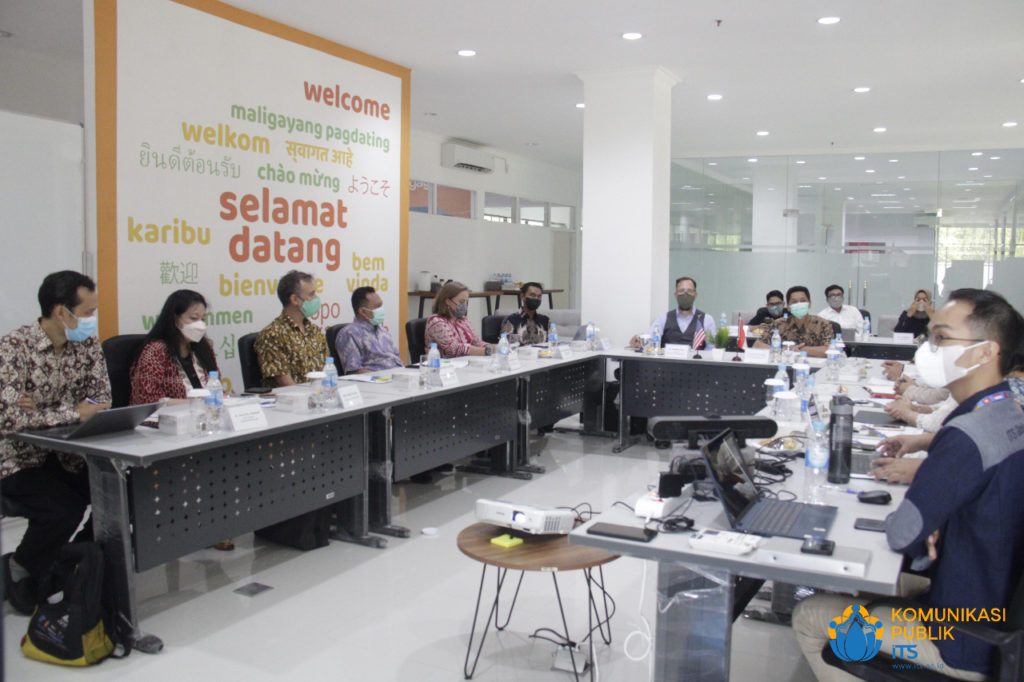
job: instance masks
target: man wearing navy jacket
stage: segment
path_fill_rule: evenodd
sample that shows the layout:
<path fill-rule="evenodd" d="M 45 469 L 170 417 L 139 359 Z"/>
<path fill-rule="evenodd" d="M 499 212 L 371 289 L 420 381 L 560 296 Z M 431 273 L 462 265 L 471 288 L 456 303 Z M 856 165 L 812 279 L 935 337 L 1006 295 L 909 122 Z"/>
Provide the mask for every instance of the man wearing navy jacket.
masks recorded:
<path fill-rule="evenodd" d="M 911 662 L 959 679 L 982 679 L 991 669 L 992 647 L 947 628 L 957 622 L 995 620 L 1008 603 L 1024 569 L 1024 516 L 1019 509 L 1024 493 L 1024 415 L 1003 377 L 1016 367 L 1024 332 L 1024 319 L 997 293 L 976 289 L 958 289 L 929 323 L 929 339 L 916 352 L 915 361 L 923 381 L 932 386 L 946 386 L 959 404 L 936 435 L 901 505 L 885 519 L 889 547 L 910 557 L 912 569 L 924 572 L 931 582 L 925 591 L 899 605 L 884 601 L 872 606 L 866 596 L 818 595 L 797 605 L 792 624 L 806 658 L 819 680 L 853 680 L 851 676 L 823 662 L 820 653 L 829 640 L 828 625 L 849 604 L 863 603 L 884 628 L 880 655 L 892 656 L 895 646 L 913 645 L 916 659 L 895 661 L 894 665 Z M 933 640 L 903 636 L 917 626 L 928 627 Z M 893 625 L 900 629 L 894 638 Z"/>

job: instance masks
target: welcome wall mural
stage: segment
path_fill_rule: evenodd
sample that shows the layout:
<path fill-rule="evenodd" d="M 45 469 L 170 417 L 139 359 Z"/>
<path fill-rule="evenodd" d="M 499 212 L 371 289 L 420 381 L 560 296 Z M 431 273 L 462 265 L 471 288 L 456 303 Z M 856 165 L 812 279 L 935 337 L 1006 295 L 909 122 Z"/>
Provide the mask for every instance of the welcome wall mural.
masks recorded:
<path fill-rule="evenodd" d="M 277 280 L 291 268 L 314 274 L 323 307 L 312 320 L 322 327 L 351 320 L 350 294 L 356 287 L 370 285 L 380 291 L 396 341 L 405 317 L 408 161 L 408 70 L 303 32 L 210 0 L 96 0 L 97 189 L 101 336 L 148 331 L 169 292 L 183 287 L 200 291 L 210 303 L 206 321 L 223 373 L 241 389 L 236 339 L 263 327 L 281 312 L 276 293 Z"/>

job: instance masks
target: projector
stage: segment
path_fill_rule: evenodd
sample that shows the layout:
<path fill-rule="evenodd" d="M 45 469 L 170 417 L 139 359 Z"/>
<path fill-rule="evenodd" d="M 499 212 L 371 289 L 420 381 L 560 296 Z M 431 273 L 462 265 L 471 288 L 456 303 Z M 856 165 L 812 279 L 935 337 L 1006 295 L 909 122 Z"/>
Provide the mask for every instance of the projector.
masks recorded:
<path fill-rule="evenodd" d="M 532 534 L 568 534 L 575 525 L 576 514 L 572 510 L 550 508 L 499 500 L 477 499 L 475 509 L 478 520 Z"/>

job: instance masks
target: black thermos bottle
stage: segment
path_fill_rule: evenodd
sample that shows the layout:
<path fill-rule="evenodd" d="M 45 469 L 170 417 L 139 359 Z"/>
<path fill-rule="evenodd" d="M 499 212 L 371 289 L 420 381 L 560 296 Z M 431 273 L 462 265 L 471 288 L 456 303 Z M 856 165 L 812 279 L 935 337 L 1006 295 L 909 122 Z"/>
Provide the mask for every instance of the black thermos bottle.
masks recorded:
<path fill-rule="evenodd" d="M 830 449 L 828 473 L 828 479 L 829 483 L 844 484 L 849 482 L 851 467 L 853 419 L 853 405 L 851 399 L 844 395 L 838 395 L 833 397 L 831 404 L 830 431 Z"/>

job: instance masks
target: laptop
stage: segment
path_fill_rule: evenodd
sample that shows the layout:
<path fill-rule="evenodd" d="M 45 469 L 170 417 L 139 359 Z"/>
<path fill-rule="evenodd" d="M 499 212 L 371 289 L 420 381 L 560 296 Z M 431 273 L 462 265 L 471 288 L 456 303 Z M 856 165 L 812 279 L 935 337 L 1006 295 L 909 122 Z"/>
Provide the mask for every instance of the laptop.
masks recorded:
<path fill-rule="evenodd" d="M 731 527 L 737 531 L 767 536 L 776 536 L 800 539 L 810 536 L 823 537 L 827 535 L 835 519 L 837 508 L 833 506 L 813 505 L 794 501 L 762 498 L 755 484 L 742 465 L 742 459 L 733 432 L 727 429 L 705 444 L 701 451 Z"/>
<path fill-rule="evenodd" d="M 160 406 L 159 402 L 150 403 L 103 410 L 96 413 L 87 421 L 80 423 L 51 427 L 34 431 L 38 435 L 65 440 L 71 440 L 122 431 L 132 430 L 141 423 Z"/>

